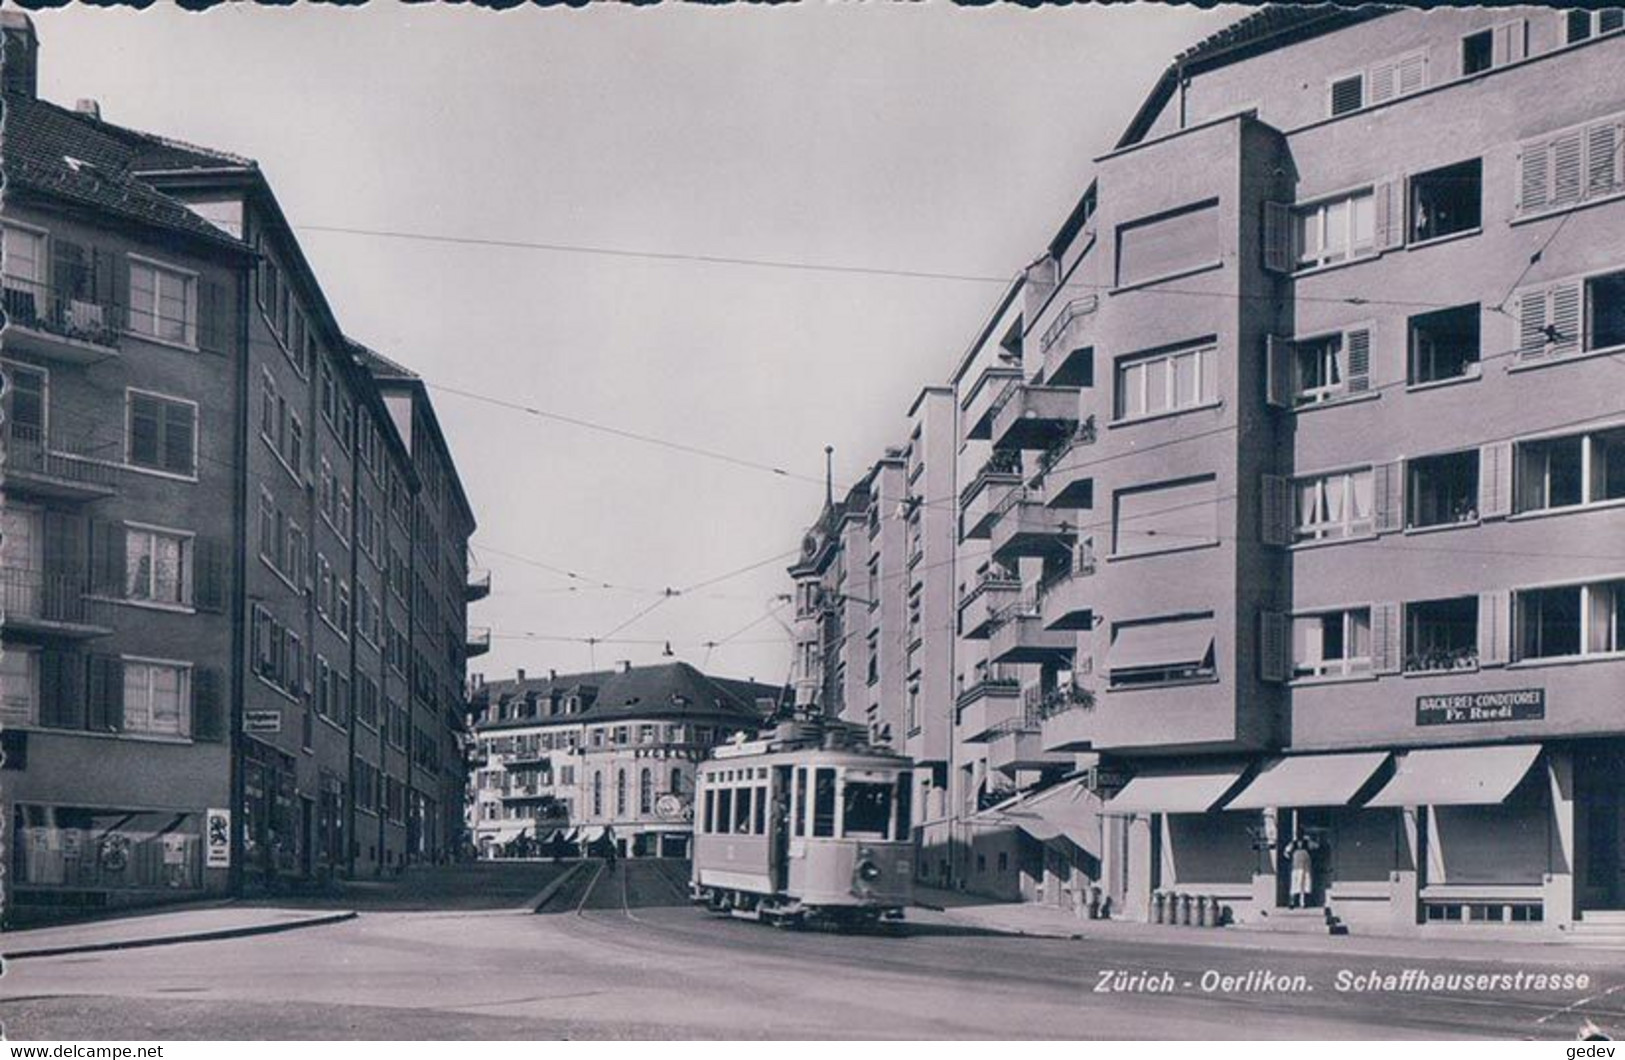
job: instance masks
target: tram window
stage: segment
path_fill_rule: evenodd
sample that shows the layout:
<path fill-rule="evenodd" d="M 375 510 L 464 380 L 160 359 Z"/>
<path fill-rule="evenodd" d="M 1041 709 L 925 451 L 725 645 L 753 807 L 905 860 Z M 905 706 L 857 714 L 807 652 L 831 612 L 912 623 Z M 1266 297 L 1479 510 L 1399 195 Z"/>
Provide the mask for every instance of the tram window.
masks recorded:
<path fill-rule="evenodd" d="M 814 771 L 814 802 L 813 833 L 814 837 L 833 837 L 835 833 L 836 795 L 836 775 L 834 769 L 821 768 Z"/>
<path fill-rule="evenodd" d="M 766 785 L 756 787 L 753 805 L 753 834 L 760 835 L 766 835 L 765 818 L 765 810 L 768 792 Z"/>
<path fill-rule="evenodd" d="M 807 781 L 807 771 L 805 767 L 797 767 L 795 771 L 794 826 L 794 834 L 799 837 L 806 835 Z"/>
<path fill-rule="evenodd" d="M 843 834 L 849 837 L 888 838 L 892 812 L 893 790 L 891 784 L 849 781 L 844 788 Z"/>
<path fill-rule="evenodd" d="M 716 830 L 715 825 L 716 818 L 715 813 L 716 808 L 715 801 L 716 792 L 712 790 L 705 791 L 704 805 L 703 830 L 708 834 L 714 834 Z"/>
<path fill-rule="evenodd" d="M 896 804 L 897 808 L 896 826 L 894 838 L 901 840 L 910 837 L 912 826 L 912 775 L 908 773 L 901 773 L 896 780 L 897 794 Z"/>
<path fill-rule="evenodd" d="M 751 799 L 752 788 L 740 788 L 735 791 L 734 819 L 732 831 L 736 834 L 748 834 L 749 830 Z"/>
<path fill-rule="evenodd" d="M 732 831 L 733 808 L 733 789 L 723 788 L 718 791 L 716 822 L 714 832 L 725 834 Z"/>

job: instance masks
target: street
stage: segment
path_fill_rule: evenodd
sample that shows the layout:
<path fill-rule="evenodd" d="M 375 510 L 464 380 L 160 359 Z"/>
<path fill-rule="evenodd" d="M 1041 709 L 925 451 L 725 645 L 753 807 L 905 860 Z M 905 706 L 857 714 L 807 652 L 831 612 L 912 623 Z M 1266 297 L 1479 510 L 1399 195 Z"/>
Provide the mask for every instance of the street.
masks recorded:
<path fill-rule="evenodd" d="M 465 894 L 441 886 L 438 911 L 402 911 L 381 900 L 353 921 L 270 936 L 14 961 L 7 967 L 0 1016 L 11 1039 L 374 1038 L 1031 1038 L 1287 1038 L 1572 1037 L 1585 1017 L 1605 1026 L 1625 1026 L 1625 968 L 1596 972 L 1586 991 L 1340 994 L 1332 987 L 1337 971 L 1567 972 L 1563 950 L 1545 947 L 1517 967 L 1489 961 L 1376 959 L 1326 953 L 1267 952 L 1183 943 L 1154 945 L 1009 936 L 971 929 L 923 909 L 895 932 L 864 935 L 779 931 L 754 923 L 712 918 L 686 904 L 686 862 L 650 861 L 582 865 L 535 915 L 508 901 L 492 909 L 490 873 L 462 873 Z M 1244 977 L 1250 972 L 1305 976 L 1310 989 L 1294 993 L 1204 992 L 1198 984 L 1209 971 Z M 1172 978 L 1172 993 L 1095 993 L 1104 970 Z"/>

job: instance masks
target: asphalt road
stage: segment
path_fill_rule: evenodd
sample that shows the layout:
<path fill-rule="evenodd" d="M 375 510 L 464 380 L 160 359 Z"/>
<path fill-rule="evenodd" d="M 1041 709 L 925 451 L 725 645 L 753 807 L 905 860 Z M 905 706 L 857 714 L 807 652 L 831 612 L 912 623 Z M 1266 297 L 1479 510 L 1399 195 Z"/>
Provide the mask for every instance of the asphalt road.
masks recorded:
<path fill-rule="evenodd" d="M 925 912 L 894 933 L 859 935 L 774 930 L 759 924 L 711 917 L 687 905 L 682 863 L 623 861 L 614 871 L 592 863 L 574 875 L 540 914 L 457 907 L 452 895 L 440 912 L 367 912 L 352 922 L 273 936 L 14 962 L 0 984 L 0 1018 L 12 1039 L 728 1037 L 895 1038 L 1287 1038 L 1572 1037 L 1584 1017 L 1625 1028 L 1625 968 L 1597 973 L 1584 991 L 1348 994 L 1333 989 L 1338 969 L 1513 973 L 1519 967 L 1488 962 L 1369 960 L 1329 954 L 1274 953 L 1199 946 L 1040 939 L 975 932 Z M 1307 989 L 1288 993 L 1201 989 L 1208 973 L 1302 975 Z M 1094 987 L 1107 969 L 1170 978 L 1170 993 L 1096 993 Z M 1528 971 L 1562 971 L 1559 965 L 1530 963 Z"/>

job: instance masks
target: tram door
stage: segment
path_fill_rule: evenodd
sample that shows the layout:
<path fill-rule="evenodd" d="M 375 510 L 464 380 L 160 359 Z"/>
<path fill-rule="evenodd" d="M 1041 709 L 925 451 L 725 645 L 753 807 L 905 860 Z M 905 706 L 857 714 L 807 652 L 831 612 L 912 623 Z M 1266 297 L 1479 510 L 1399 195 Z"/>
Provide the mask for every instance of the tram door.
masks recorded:
<path fill-rule="evenodd" d="M 771 853 L 771 876 L 775 892 L 784 892 L 789 886 L 789 845 L 791 832 L 790 810 L 792 766 L 777 766 L 773 771 L 770 849 Z"/>

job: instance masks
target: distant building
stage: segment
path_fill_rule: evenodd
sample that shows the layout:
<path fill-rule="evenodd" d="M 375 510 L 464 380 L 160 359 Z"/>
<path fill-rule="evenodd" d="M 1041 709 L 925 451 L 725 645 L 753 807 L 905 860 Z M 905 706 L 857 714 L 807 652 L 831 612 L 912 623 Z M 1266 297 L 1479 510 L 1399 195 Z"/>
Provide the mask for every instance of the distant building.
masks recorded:
<path fill-rule="evenodd" d="M 748 737 L 787 698 L 784 688 L 705 675 L 686 662 L 530 677 L 522 670 L 511 680 L 476 682 L 471 701 L 474 718 L 472 771 L 468 793 L 469 828 L 480 857 L 499 857 L 521 852 L 576 851 L 611 838 L 625 855 L 686 857 L 691 849 L 694 768 L 711 747 L 742 733 Z"/>

